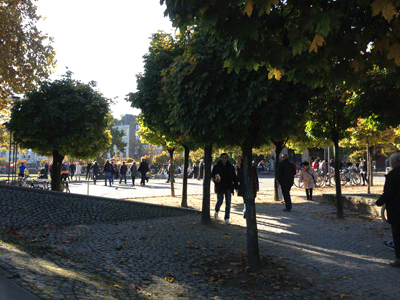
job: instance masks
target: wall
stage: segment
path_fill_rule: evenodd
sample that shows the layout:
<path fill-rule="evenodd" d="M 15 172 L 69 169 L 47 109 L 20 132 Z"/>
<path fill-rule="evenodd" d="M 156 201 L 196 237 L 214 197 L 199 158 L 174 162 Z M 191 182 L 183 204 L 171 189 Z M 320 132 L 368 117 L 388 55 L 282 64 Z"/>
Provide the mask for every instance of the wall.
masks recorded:
<path fill-rule="evenodd" d="M 178 216 L 189 214 L 198 214 L 198 211 L 182 208 L 163 206 L 131 201 L 98 197 L 47 191 L 36 189 L 0 185 L 0 226 L 6 225 L 15 228 L 50 224 L 59 225 L 103 223 L 109 223 L 121 221 Z"/>

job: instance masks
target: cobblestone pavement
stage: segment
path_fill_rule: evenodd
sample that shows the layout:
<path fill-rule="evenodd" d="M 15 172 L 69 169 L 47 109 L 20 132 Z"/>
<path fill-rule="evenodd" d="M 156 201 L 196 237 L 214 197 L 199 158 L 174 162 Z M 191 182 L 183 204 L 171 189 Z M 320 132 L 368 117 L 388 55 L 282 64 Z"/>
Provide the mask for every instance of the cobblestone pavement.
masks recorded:
<path fill-rule="evenodd" d="M 274 201 L 270 190 L 262 188 L 257 200 L 257 216 L 260 254 L 277 264 L 282 272 L 293 277 L 290 283 L 268 289 L 253 286 L 245 287 L 239 283 L 222 285 L 206 280 L 202 273 L 202 262 L 206 261 L 210 266 L 223 256 L 238 255 L 246 249 L 246 229 L 241 210 L 243 206 L 241 198 L 233 196 L 231 226 L 225 225 L 222 220 L 214 221 L 211 227 L 199 224 L 200 216 L 189 216 L 103 224 L 56 227 L 48 226 L 19 230 L 13 234 L 26 239 L 35 250 L 27 252 L 11 242 L 0 242 L 0 274 L 4 275 L 43 299 L 252 299 L 399 299 L 400 289 L 400 269 L 389 266 L 388 262 L 394 258 L 394 251 L 383 246 L 383 241 L 390 239 L 390 229 L 378 219 L 368 218 L 346 211 L 346 219 L 336 220 L 334 207 L 322 201 L 320 194 L 334 192 L 332 188 L 315 190 L 314 202 L 305 200 L 304 189 L 292 189 L 294 208 L 290 213 L 282 212 L 283 204 Z M 90 186 L 90 191 L 104 193 L 113 198 L 124 198 L 133 191 L 155 189 L 156 182 L 151 180 L 149 186 L 129 189 L 121 187 Z M 143 198 L 144 193 L 136 193 L 142 195 L 134 201 L 145 201 L 166 205 L 179 205 L 179 198 L 163 197 Z M 201 197 L 192 192 L 187 204 L 195 208 L 201 207 Z M 367 191 L 365 187 L 354 189 L 344 187 L 343 193 L 350 192 L 359 193 Z M 376 186 L 373 191 L 380 193 L 383 186 Z M 211 207 L 215 206 L 215 195 L 212 195 Z M 232 260 L 227 272 L 237 263 Z M 292 284 L 294 278 L 299 284 Z"/>

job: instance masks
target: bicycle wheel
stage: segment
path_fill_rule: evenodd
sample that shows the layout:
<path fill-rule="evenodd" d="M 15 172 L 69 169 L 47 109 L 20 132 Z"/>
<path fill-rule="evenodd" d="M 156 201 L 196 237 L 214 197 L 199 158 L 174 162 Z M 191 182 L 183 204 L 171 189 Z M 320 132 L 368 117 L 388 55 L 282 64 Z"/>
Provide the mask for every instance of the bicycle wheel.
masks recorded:
<path fill-rule="evenodd" d="M 294 185 L 299 188 L 302 188 L 304 184 L 300 179 L 300 175 L 295 175 L 294 180 Z"/>
<path fill-rule="evenodd" d="M 384 204 L 381 209 L 381 217 L 383 221 L 389 225 L 390 225 L 387 219 L 387 213 L 386 204 Z"/>
<path fill-rule="evenodd" d="M 360 174 L 354 173 L 353 172 L 352 179 L 352 183 L 355 185 L 361 185 L 361 178 Z"/>
<path fill-rule="evenodd" d="M 347 182 L 347 178 L 345 174 L 340 174 L 340 181 L 342 186 L 344 186 Z"/>
<path fill-rule="evenodd" d="M 323 174 L 318 174 L 317 178 L 315 183 L 316 187 L 320 187 L 324 185 L 325 181 L 325 176 L 324 178 Z"/>

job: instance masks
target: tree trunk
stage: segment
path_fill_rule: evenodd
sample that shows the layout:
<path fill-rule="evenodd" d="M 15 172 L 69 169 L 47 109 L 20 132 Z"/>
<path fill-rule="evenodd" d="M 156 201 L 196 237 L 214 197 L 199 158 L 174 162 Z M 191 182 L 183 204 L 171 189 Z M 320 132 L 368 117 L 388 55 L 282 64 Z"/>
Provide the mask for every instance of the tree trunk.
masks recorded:
<path fill-rule="evenodd" d="M 370 157 L 371 159 L 371 154 L 369 150 L 370 149 L 368 141 L 366 145 L 367 155 L 367 173 L 366 175 L 368 180 L 367 183 L 367 193 L 370 194 L 371 192 L 371 178 L 370 173 L 372 165 L 371 162 Z"/>
<path fill-rule="evenodd" d="M 371 187 L 372 186 L 374 185 L 373 182 L 374 181 L 373 178 L 374 177 L 373 172 L 372 156 L 372 152 L 374 148 L 373 146 L 367 145 L 368 146 L 367 151 L 369 154 L 369 160 L 370 168 L 368 172 L 368 181 Z"/>
<path fill-rule="evenodd" d="M 335 175 L 334 173 L 336 185 L 336 197 L 337 217 L 339 219 L 343 219 L 344 215 L 343 209 L 343 202 L 341 189 L 340 172 L 339 148 L 339 140 L 340 139 L 336 138 L 332 141 L 334 142 L 334 151 Z"/>
<path fill-rule="evenodd" d="M 183 145 L 185 150 L 184 164 L 183 181 L 182 196 L 181 207 L 188 207 L 187 200 L 187 188 L 188 176 L 189 158 L 189 147 L 185 145 Z"/>
<path fill-rule="evenodd" d="M 257 271 L 260 267 L 261 264 L 259 251 L 257 226 L 256 215 L 255 199 L 254 184 L 255 180 L 254 175 L 252 169 L 252 144 L 247 142 L 242 146 L 243 158 L 243 163 L 244 181 L 245 179 L 244 188 L 245 186 L 243 197 L 246 204 L 246 213 L 247 235 L 247 246 L 249 266 L 252 271 Z"/>
<path fill-rule="evenodd" d="M 64 156 L 59 154 L 58 150 L 53 150 L 53 162 L 52 171 L 51 178 L 52 176 L 51 185 L 51 190 L 54 191 L 61 191 L 61 169 Z"/>
<path fill-rule="evenodd" d="M 170 168 L 169 172 L 171 188 L 171 196 L 174 197 L 175 197 L 174 182 L 174 161 L 173 154 L 175 149 L 173 147 L 172 149 L 168 149 L 168 150 L 170 157 Z"/>
<path fill-rule="evenodd" d="M 278 191 L 277 174 L 279 162 L 279 156 L 284 147 L 284 144 L 286 143 L 279 141 L 272 141 L 275 146 L 275 166 L 274 187 L 275 193 L 274 197 L 275 201 L 280 201 L 278 195 Z"/>
<path fill-rule="evenodd" d="M 205 147 L 204 152 L 204 163 L 203 186 L 203 196 L 202 211 L 201 220 L 202 224 L 211 224 L 210 211 L 210 193 L 211 175 L 212 153 L 212 145 L 210 145 Z"/>

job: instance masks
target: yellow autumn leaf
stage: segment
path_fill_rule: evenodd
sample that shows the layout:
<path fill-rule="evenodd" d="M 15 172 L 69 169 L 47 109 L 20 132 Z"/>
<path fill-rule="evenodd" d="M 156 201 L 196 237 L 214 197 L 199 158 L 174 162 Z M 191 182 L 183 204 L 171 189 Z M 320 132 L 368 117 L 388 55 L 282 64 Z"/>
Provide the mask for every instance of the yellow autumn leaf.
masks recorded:
<path fill-rule="evenodd" d="M 172 283 L 174 280 L 174 278 L 172 277 L 165 277 L 164 279 L 169 282 Z"/>
<path fill-rule="evenodd" d="M 318 52 L 317 50 L 318 46 L 322 46 L 325 41 L 323 37 L 318 35 L 319 34 L 316 34 L 310 47 L 309 52 L 310 54 L 313 51 Z"/>
<path fill-rule="evenodd" d="M 271 12 L 271 6 L 276 5 L 277 5 L 281 2 L 278 0 L 268 0 L 265 5 L 266 6 L 262 6 L 259 12 L 259 17 L 263 15 L 265 12 L 268 16 Z"/>
<path fill-rule="evenodd" d="M 274 78 L 279 81 L 282 77 L 284 75 L 284 71 L 283 69 L 279 69 L 273 68 L 269 70 L 268 79 L 270 79 Z"/>
<path fill-rule="evenodd" d="M 388 59 L 394 59 L 396 65 L 399 66 L 400 66 L 400 44 L 396 43 L 398 44 L 395 44 L 389 48 Z"/>
<path fill-rule="evenodd" d="M 247 14 L 250 18 L 251 17 L 253 10 L 253 0 L 246 0 L 245 7 L 243 13 L 243 14 Z"/>
<path fill-rule="evenodd" d="M 373 15 L 374 16 L 379 15 L 377 14 L 382 13 L 383 17 L 389 22 L 393 19 L 394 16 L 398 16 L 398 12 L 395 7 L 391 1 L 383 0 L 376 0 L 371 4 Z"/>
<path fill-rule="evenodd" d="M 115 288 L 123 289 L 123 287 L 121 285 L 115 284 L 114 285 Z"/>

